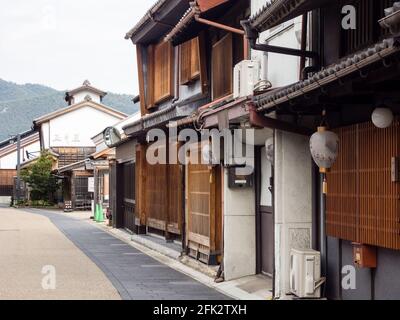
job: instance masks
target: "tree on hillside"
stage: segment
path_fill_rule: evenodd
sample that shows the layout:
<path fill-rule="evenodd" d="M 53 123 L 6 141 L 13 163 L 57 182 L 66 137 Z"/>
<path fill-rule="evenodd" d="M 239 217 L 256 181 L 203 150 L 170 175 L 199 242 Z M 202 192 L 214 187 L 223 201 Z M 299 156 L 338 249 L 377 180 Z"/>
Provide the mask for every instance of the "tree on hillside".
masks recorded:
<path fill-rule="evenodd" d="M 47 152 L 42 152 L 39 158 L 26 169 L 21 170 L 21 174 L 22 180 L 30 186 L 31 192 L 31 199 L 35 201 L 38 200 L 53 202 L 54 198 L 54 193 L 59 189 L 59 183 L 57 178 L 51 174 L 52 168 L 53 159 L 51 155 Z"/>

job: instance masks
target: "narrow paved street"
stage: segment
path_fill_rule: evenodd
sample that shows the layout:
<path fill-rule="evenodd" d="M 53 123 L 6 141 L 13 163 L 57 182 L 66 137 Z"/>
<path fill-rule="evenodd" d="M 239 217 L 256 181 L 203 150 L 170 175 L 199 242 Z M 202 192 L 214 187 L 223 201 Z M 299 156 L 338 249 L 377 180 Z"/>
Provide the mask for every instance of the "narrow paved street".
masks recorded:
<path fill-rule="evenodd" d="M 0 264 L 2 268 L 0 275 L 0 299 L 129 299 L 139 300 L 168 299 L 191 299 L 195 300 L 226 299 L 227 297 L 179 272 L 166 266 L 116 238 L 84 221 L 53 212 L 38 210 L 20 210 L 0 208 Z M 46 275 L 41 272 L 44 266 L 54 266 L 56 275 L 56 290 L 43 290 L 41 281 Z"/>

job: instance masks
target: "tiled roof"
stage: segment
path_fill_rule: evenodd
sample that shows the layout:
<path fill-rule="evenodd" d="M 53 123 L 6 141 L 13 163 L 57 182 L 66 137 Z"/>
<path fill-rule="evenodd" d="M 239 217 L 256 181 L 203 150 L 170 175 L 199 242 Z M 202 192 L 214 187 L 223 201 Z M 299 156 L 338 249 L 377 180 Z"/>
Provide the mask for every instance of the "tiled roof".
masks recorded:
<path fill-rule="evenodd" d="M 399 47 L 392 39 L 388 39 L 381 42 L 352 56 L 326 68 L 317 73 L 307 80 L 301 81 L 280 89 L 276 90 L 254 97 L 254 102 L 258 110 L 261 111 L 305 94 L 341 78 L 364 67 L 382 59 L 392 54 L 400 51 Z"/>
<path fill-rule="evenodd" d="M 177 24 L 165 38 L 165 41 L 173 41 L 174 38 L 179 34 L 185 30 L 193 20 L 194 19 L 196 14 L 200 14 L 200 10 L 199 9 L 195 4 L 196 3 L 191 3 L 191 6 L 185 13 Z"/>
<path fill-rule="evenodd" d="M 322 7 L 333 0 L 266 0 L 265 5 L 260 8 L 248 21 L 252 29 L 254 29 L 261 32 L 276 26 L 295 17 L 319 7 Z"/>
<path fill-rule="evenodd" d="M 146 24 L 152 20 L 152 16 L 165 4 L 169 1 L 167 0 L 158 0 L 147 12 L 131 30 L 126 34 L 125 39 L 129 39 L 133 36 Z"/>

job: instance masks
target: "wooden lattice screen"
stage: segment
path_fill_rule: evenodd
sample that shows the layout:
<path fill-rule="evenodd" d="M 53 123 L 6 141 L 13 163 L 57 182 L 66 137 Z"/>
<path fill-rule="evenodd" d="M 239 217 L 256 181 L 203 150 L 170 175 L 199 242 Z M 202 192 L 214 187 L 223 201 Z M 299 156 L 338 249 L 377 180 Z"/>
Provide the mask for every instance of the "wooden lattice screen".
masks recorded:
<path fill-rule="evenodd" d="M 216 167 L 211 168 L 206 165 L 200 164 L 194 164 L 192 163 L 188 165 L 188 185 L 187 189 L 188 203 L 188 245 L 191 255 L 205 262 L 208 262 L 210 254 L 218 253 L 221 247 L 222 228 L 221 213 L 221 191 L 220 168 Z M 194 151 L 192 152 L 200 152 L 198 150 Z"/>
<path fill-rule="evenodd" d="M 399 210 L 400 182 L 392 182 L 391 173 L 392 157 L 400 157 L 400 127 L 399 122 L 397 118 L 392 127 L 385 129 L 378 129 L 371 123 L 360 124 L 335 130 L 340 138 L 340 146 L 339 156 L 331 171 L 327 176 L 328 182 L 327 209 L 327 234 L 334 237 L 371 245 L 394 249 L 400 249 L 400 214 Z"/>
<path fill-rule="evenodd" d="M 12 196 L 13 190 L 14 180 L 14 176 L 16 176 L 16 170 L 10 169 L 12 170 L 4 169 L 0 169 L 0 196 Z"/>
<path fill-rule="evenodd" d="M 181 234 L 182 228 L 182 171 L 179 164 L 156 164 L 152 165 L 142 160 L 141 168 L 145 174 L 145 188 L 144 193 L 145 203 L 144 207 L 146 224 L 152 228 L 175 234 Z"/>

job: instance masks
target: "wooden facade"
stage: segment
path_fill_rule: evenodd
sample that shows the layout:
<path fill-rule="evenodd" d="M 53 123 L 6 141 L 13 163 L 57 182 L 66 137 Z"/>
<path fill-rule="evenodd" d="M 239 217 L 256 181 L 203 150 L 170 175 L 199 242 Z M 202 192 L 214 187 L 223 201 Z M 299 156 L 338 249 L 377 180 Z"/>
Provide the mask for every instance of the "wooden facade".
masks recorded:
<path fill-rule="evenodd" d="M 360 243 L 393 249 L 400 249 L 400 208 L 399 204 L 400 192 L 400 182 L 392 182 L 392 159 L 400 156 L 400 126 L 398 118 L 388 129 L 378 129 L 370 122 L 350 126 L 335 130 L 340 137 L 340 146 L 339 157 L 331 171 L 327 176 L 329 187 L 327 198 L 327 235 Z"/>
<path fill-rule="evenodd" d="M 14 180 L 15 175 L 16 177 L 16 170 L 10 169 L 0 169 L 0 196 L 12 196 L 13 192 Z"/>
<path fill-rule="evenodd" d="M 217 259 L 221 255 L 222 243 L 222 197 L 221 170 L 221 166 L 210 167 L 203 164 L 189 163 L 187 167 L 187 240 L 189 255 L 204 262 L 209 263 L 213 259 Z M 191 151 L 196 153 L 199 158 L 200 149 Z"/>

